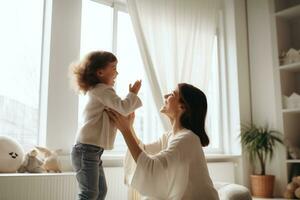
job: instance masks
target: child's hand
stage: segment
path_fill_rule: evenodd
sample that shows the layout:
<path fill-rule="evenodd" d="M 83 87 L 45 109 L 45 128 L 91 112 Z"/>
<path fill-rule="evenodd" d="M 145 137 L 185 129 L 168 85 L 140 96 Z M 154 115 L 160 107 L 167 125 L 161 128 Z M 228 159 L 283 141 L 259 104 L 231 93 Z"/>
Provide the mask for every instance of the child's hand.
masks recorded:
<path fill-rule="evenodd" d="M 139 91 L 141 86 L 141 80 L 137 80 L 134 84 L 133 87 L 130 83 L 129 86 L 129 91 L 135 93 L 136 95 Z"/>

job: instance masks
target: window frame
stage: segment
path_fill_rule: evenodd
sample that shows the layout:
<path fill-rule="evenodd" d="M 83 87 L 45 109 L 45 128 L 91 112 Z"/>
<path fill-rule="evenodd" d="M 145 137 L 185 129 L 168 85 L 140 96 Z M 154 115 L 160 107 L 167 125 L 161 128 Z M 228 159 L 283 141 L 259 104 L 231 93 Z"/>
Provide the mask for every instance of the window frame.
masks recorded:
<path fill-rule="evenodd" d="M 46 56 L 47 52 L 49 55 L 50 51 L 47 51 L 47 50 L 46 46 L 49 45 L 49 39 L 47 42 L 47 36 L 46 34 L 48 30 L 47 26 L 49 19 L 49 2 L 45 0 L 43 0 L 43 15 L 42 34 L 41 51 L 41 55 L 40 68 L 41 66 L 40 75 L 40 81 L 39 94 L 40 92 L 39 99 L 39 104 L 38 125 L 38 134 L 37 139 L 38 145 L 45 145 L 46 141 L 46 134 L 41 134 L 44 132 L 42 128 L 44 123 L 47 121 L 43 119 L 43 117 L 45 112 L 44 109 L 45 94 L 43 88 L 48 87 L 48 83 L 45 83 L 46 78 L 45 73 L 45 64 Z"/>

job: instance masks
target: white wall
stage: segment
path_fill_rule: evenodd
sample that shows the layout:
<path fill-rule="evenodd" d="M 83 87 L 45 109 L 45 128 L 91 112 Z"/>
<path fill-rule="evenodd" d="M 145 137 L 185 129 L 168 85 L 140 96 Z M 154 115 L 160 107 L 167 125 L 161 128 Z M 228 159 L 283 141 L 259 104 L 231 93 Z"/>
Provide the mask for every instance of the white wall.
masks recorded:
<path fill-rule="evenodd" d="M 278 119 L 277 110 L 277 101 L 278 96 L 276 88 L 277 81 L 273 66 L 274 35 L 272 35 L 272 22 L 270 18 L 270 1 L 266 0 L 248 0 L 247 2 L 243 0 L 226 0 L 224 5 L 225 11 L 225 39 L 228 80 L 229 101 L 228 108 L 230 111 L 229 121 L 230 141 L 234 141 L 239 127 L 239 123 L 243 123 L 252 122 L 258 125 L 264 125 L 267 123 L 273 128 L 280 130 L 282 129 Z M 285 164 L 282 160 L 285 156 L 282 148 L 279 148 L 274 154 L 274 160 L 267 168 L 267 172 L 276 175 L 275 193 L 276 197 L 281 195 L 286 183 Z M 243 153 L 241 165 L 239 171 L 238 183 L 250 186 L 249 176 L 253 171 L 249 168 L 250 164 L 245 154 Z M 239 141 L 230 150 L 235 153 L 239 147 Z"/>
<path fill-rule="evenodd" d="M 255 124 L 263 126 L 269 124 L 271 128 L 281 130 L 281 126 L 278 122 L 278 115 L 276 103 L 280 97 L 276 94 L 276 80 L 277 82 L 276 73 L 274 73 L 273 52 L 276 46 L 273 42 L 277 41 L 273 39 L 272 15 L 270 13 L 271 7 L 270 1 L 266 0 L 248 0 L 247 3 L 248 23 L 249 45 L 249 50 L 251 82 L 252 119 Z M 285 168 L 285 162 L 283 162 L 285 157 L 283 149 L 281 148 L 274 152 L 275 157 L 272 163 L 267 166 L 267 173 L 276 175 L 275 194 L 277 196 L 281 195 L 286 183 Z"/>

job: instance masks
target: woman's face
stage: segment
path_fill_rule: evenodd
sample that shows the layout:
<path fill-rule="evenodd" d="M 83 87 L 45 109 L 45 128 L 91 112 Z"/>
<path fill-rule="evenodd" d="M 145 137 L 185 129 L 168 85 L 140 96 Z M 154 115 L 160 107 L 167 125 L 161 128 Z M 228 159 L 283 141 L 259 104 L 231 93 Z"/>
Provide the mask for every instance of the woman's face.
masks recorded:
<path fill-rule="evenodd" d="M 118 74 L 117 69 L 117 61 L 109 63 L 105 68 L 97 70 L 97 74 L 101 82 L 109 85 L 114 86 L 115 82 L 115 80 Z"/>
<path fill-rule="evenodd" d="M 176 88 L 177 89 L 170 93 L 165 95 L 164 98 L 164 104 L 160 111 L 160 112 L 165 114 L 172 119 L 174 119 L 180 115 L 182 115 L 181 114 L 183 110 L 183 106 L 181 102 L 180 101 L 179 90 L 180 89 Z"/>

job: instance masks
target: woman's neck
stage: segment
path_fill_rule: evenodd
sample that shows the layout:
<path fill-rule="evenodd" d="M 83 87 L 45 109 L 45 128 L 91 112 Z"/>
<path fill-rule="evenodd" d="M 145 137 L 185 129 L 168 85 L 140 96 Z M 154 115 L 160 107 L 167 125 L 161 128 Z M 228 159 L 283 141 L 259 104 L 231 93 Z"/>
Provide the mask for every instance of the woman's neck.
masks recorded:
<path fill-rule="evenodd" d="M 179 119 L 176 119 L 172 121 L 172 126 L 173 134 L 177 134 L 177 133 L 184 128 L 182 126 Z"/>

